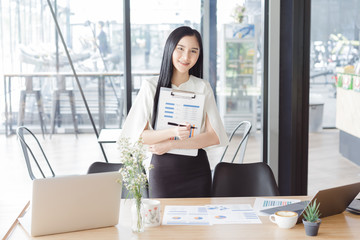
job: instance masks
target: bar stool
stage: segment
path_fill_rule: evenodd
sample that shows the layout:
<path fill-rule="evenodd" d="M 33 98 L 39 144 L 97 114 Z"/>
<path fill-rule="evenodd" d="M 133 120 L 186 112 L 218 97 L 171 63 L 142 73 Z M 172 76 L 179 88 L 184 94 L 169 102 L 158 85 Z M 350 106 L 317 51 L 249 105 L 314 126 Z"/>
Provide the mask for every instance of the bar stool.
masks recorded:
<path fill-rule="evenodd" d="M 18 122 L 18 126 L 22 126 L 24 125 L 24 121 L 26 104 L 26 98 L 28 94 L 36 95 L 35 96 L 36 100 L 38 109 L 40 123 L 43 136 L 43 138 L 46 132 L 46 128 L 44 120 L 44 111 L 42 94 L 40 89 L 38 90 L 34 90 L 33 85 L 33 76 L 25 76 L 25 90 L 21 90 L 20 95 L 19 109 Z"/>
<path fill-rule="evenodd" d="M 70 106 L 71 110 L 74 129 L 76 137 L 77 139 L 78 127 L 76 113 L 75 100 L 74 93 L 72 89 L 67 89 L 66 86 L 65 76 L 60 75 L 62 76 L 57 76 L 56 83 L 56 87 L 54 91 L 53 90 L 52 102 L 51 123 L 51 135 L 54 134 L 55 130 L 55 120 L 60 117 L 60 98 L 61 94 L 67 94 L 69 97 Z"/>

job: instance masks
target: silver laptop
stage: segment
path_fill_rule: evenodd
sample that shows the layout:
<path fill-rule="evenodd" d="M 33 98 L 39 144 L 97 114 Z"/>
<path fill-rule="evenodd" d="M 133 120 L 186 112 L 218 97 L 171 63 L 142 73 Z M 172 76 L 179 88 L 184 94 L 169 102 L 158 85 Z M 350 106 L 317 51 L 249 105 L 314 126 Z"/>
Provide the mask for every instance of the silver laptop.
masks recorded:
<path fill-rule="evenodd" d="M 119 217 L 121 194 L 122 187 L 116 180 L 122 177 L 119 172 L 108 172 L 106 173 L 100 173 L 85 175 L 59 177 L 33 180 L 33 185 L 30 235 L 37 236 L 97 228 L 113 226 L 118 223 Z"/>
<path fill-rule="evenodd" d="M 328 189 L 318 191 L 311 201 L 304 201 L 292 204 L 261 210 L 261 212 L 268 214 L 273 214 L 278 211 L 293 211 L 299 213 L 298 224 L 302 221 L 304 212 L 307 206 L 316 199 L 320 204 L 319 210 L 321 214 L 321 218 L 337 214 L 342 213 L 360 192 L 360 182 L 356 183 Z"/>

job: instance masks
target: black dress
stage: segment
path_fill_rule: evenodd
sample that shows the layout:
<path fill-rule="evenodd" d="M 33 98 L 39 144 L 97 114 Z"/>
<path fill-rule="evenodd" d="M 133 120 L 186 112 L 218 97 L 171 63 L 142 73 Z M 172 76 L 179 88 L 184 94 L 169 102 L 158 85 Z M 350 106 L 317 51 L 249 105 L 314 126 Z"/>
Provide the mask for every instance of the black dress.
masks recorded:
<path fill-rule="evenodd" d="M 206 152 L 202 149 L 199 149 L 197 157 L 190 156 L 171 154 L 157 155 L 153 154 L 151 161 L 151 163 L 154 167 L 150 170 L 149 179 L 149 192 L 151 198 L 180 198 L 203 197 L 209 197 L 211 193 L 211 171 Z"/>

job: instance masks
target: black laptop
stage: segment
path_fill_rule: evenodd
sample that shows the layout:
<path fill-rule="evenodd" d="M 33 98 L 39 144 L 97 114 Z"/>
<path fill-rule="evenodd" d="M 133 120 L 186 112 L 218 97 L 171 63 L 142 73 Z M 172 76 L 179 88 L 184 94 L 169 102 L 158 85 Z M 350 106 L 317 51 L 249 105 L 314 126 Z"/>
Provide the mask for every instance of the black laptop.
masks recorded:
<path fill-rule="evenodd" d="M 293 211 L 299 213 L 298 224 L 302 221 L 303 217 L 303 213 L 307 206 L 316 199 L 320 204 L 319 210 L 321 214 L 321 218 L 338 214 L 343 212 L 360 192 L 360 182 L 356 183 L 328 189 L 318 191 L 311 201 L 302 201 L 300 202 L 272 208 L 261 210 L 261 212 L 268 214 L 273 214 L 278 211 Z"/>

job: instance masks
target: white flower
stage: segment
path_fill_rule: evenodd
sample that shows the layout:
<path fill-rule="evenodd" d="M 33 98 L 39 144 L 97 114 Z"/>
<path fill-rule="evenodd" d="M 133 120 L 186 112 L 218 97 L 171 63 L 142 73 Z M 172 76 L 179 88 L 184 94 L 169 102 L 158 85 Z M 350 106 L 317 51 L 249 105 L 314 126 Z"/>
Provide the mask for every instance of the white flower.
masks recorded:
<path fill-rule="evenodd" d="M 118 142 L 118 147 L 120 150 L 121 159 L 124 166 L 120 170 L 122 177 L 123 183 L 129 192 L 132 197 L 139 199 L 142 197 L 142 192 L 141 190 L 145 188 L 147 184 L 147 179 L 145 171 L 144 162 L 146 155 L 145 149 L 141 138 L 136 142 L 131 145 L 128 138 L 121 138 Z M 151 165 L 149 169 L 151 169 Z"/>

